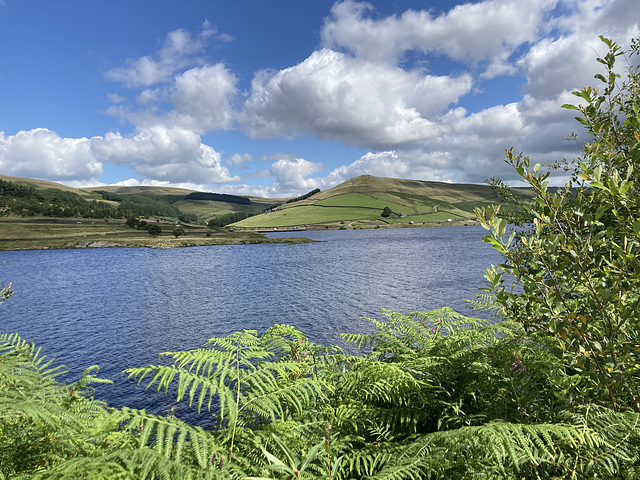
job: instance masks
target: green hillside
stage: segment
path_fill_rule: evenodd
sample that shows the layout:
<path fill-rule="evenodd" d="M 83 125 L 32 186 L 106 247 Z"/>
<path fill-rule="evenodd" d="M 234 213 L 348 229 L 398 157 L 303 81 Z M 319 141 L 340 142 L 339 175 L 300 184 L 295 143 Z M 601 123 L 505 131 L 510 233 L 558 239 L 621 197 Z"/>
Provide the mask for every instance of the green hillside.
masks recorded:
<path fill-rule="evenodd" d="M 233 225 L 238 227 L 260 229 L 295 227 L 317 228 L 342 226 L 363 227 L 388 226 L 415 224 L 431 224 L 452 221 L 466 221 L 475 219 L 474 208 L 495 204 L 501 202 L 488 185 L 456 184 L 387 178 L 362 175 L 351 179 L 331 189 L 320 192 L 304 200 L 282 205 L 270 212 L 248 218 Z M 386 206 L 392 211 L 387 218 L 381 215 Z M 531 192 L 522 189 L 522 195 L 530 196 Z"/>
<path fill-rule="evenodd" d="M 140 217 L 192 224 L 223 226 L 233 222 L 234 227 L 253 229 L 294 228 L 354 228 L 434 224 L 446 222 L 469 222 L 475 219 L 474 208 L 499 203 L 491 188 L 485 185 L 457 184 L 377 177 L 368 175 L 358 176 L 326 191 L 313 191 L 295 199 L 282 199 L 241 196 L 202 192 L 182 188 L 142 186 L 103 186 L 78 189 L 47 181 L 0 175 L 0 181 L 35 189 L 12 198 L 0 192 L 2 212 L 4 216 L 107 218 L 121 219 Z M 386 208 L 389 212 L 388 216 L 381 215 Z M 531 195 L 528 191 L 522 190 L 523 195 Z"/>
<path fill-rule="evenodd" d="M 206 224 L 211 219 L 238 212 L 244 212 L 251 216 L 263 211 L 275 203 L 283 201 L 282 199 L 276 199 L 208 193 L 185 189 L 168 187 L 136 186 L 129 187 L 121 186 L 108 186 L 106 187 L 92 187 L 88 189 L 94 192 L 104 192 L 118 196 L 143 196 L 167 203 L 179 210 L 183 218 L 192 223 Z"/>
<path fill-rule="evenodd" d="M 98 187 L 78 189 L 56 183 L 19 177 L 0 175 L 0 250 L 109 247 L 143 247 L 164 248 L 199 245 L 264 243 L 275 241 L 255 232 L 235 231 L 204 224 L 207 219 L 239 211 L 247 213 L 260 212 L 273 203 L 274 199 L 261 199 L 162 187 Z M 278 243 L 304 243 L 305 239 L 276 239 Z M 214 198 L 225 201 L 198 200 L 198 198 Z"/>
<path fill-rule="evenodd" d="M 36 217 L 124 218 L 131 217 L 154 217 L 171 222 L 178 221 L 185 223 L 206 225 L 210 220 L 227 217 L 226 222 L 217 222 L 221 226 L 236 220 L 243 215 L 254 215 L 262 212 L 275 204 L 286 202 L 287 198 L 269 198 L 210 193 L 180 188 L 157 186 L 100 186 L 81 188 L 69 187 L 59 183 L 20 177 L 0 175 L 0 215 L 7 216 Z M 88 207 L 82 207 L 84 202 L 97 202 Z M 240 214 L 229 221 L 228 217 L 232 214 Z M 2 189 L 2 182 L 7 182 L 7 188 Z M 16 185 L 23 188 L 17 193 Z M 96 213 L 96 207 L 102 210 Z M 110 206 L 111 210 L 103 208 Z M 90 214 L 85 212 L 91 210 Z"/>

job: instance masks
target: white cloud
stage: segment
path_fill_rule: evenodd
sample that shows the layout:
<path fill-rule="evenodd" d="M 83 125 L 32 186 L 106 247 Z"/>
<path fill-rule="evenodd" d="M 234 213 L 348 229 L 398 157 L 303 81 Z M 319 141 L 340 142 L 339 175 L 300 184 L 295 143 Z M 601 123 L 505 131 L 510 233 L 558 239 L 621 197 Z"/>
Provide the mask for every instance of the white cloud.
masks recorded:
<path fill-rule="evenodd" d="M 471 90 L 471 76 L 441 77 L 406 71 L 395 67 L 387 67 L 353 58 L 334 51 L 324 49 L 314 53 L 302 63 L 276 73 L 260 72 L 253 80 L 251 94 L 244 107 L 243 124 L 248 134 L 255 137 L 294 136 L 309 132 L 319 138 L 358 144 L 380 149 L 423 141 L 437 134 L 437 125 L 430 119 Z"/>
<path fill-rule="evenodd" d="M 210 37 L 216 34 L 217 30 L 205 21 L 199 34 L 194 37 L 184 29 L 180 29 L 170 32 L 167 36 L 161 49 L 153 56 L 148 55 L 135 59 L 129 59 L 124 67 L 111 69 L 105 75 L 107 79 L 123 83 L 127 87 L 131 88 L 144 87 L 168 81 L 176 71 L 198 62 L 196 55 L 202 53 Z M 229 41 L 229 36 L 223 36 L 222 41 Z"/>
<path fill-rule="evenodd" d="M 330 186 L 334 186 L 353 177 L 366 174 L 383 177 L 400 178 L 407 178 L 411 175 L 409 163 L 400 159 L 395 151 L 385 151 L 383 152 L 369 152 L 364 155 L 349 165 L 343 165 L 333 170 L 326 178 L 324 183 Z"/>
<path fill-rule="evenodd" d="M 242 93 L 241 76 L 225 65 L 206 62 L 206 48 L 214 37 L 219 41 L 229 41 L 206 22 L 198 35 L 178 30 L 169 33 L 159 51 L 132 60 L 106 74 L 107 78 L 139 90 L 135 103 L 116 93 L 106 94 L 112 104 L 106 112 L 132 124 L 133 134 L 110 132 L 101 137 L 69 139 L 45 129 L 18 132 L 11 137 L 0 133 L 0 170 L 4 173 L 80 181 L 100 177 L 103 161 L 129 165 L 142 180 L 130 180 L 139 184 L 216 186 L 218 192 L 276 196 L 298 195 L 317 187 L 327 188 L 360 174 L 428 180 L 479 182 L 492 175 L 514 179 L 513 170 L 502 162 L 505 147 L 523 151 L 538 163 L 576 156 L 577 146 L 561 139 L 581 127 L 572 119 L 575 113 L 560 109 L 561 104 L 579 101 L 570 92 L 587 84 L 597 84 L 592 75 L 603 70 L 594 57 L 607 51 L 598 38 L 599 33 L 622 42 L 639 35 L 640 2 L 634 0 L 487 0 L 464 3 L 441 14 L 421 9 L 380 17 L 369 4 L 350 0 L 336 3 L 321 30 L 322 44 L 301 63 L 279 71 L 256 71 L 250 90 Z M 201 142 L 204 133 L 235 128 L 239 124 L 250 137 L 290 139 L 303 136 L 365 147 L 370 152 L 333 169 L 324 177 L 322 165 L 294 156 L 279 155 L 269 169 L 256 173 L 252 154 L 230 154 L 225 163 L 220 152 Z M 508 104 L 499 104 L 490 97 L 503 80 L 506 86 L 514 78 L 523 86 L 521 95 L 511 93 Z M 246 178 L 272 177 L 272 185 L 252 187 L 230 173 L 229 167 L 247 171 Z M 477 104 L 490 106 L 476 112 L 464 103 L 473 91 Z"/>
<path fill-rule="evenodd" d="M 521 44 L 537 40 L 539 27 L 545 20 L 545 14 L 556 5 L 557 0 L 532 0 L 525 2 L 518 0 L 494 0 L 458 5 L 446 13 L 435 17 L 427 10 L 416 11 L 409 10 L 400 15 L 395 15 L 376 20 L 366 14 L 374 9 L 370 4 L 351 0 L 334 4 L 331 17 L 325 22 L 322 32 L 323 44 L 330 48 L 343 48 L 361 58 L 381 63 L 396 64 L 407 52 L 414 51 L 429 53 L 444 54 L 453 59 L 468 62 L 491 61 L 488 72 L 492 75 L 513 71 L 507 64 L 507 58 Z"/>
<path fill-rule="evenodd" d="M 284 158 L 273 163 L 269 169 L 269 174 L 275 178 L 275 182 L 269 188 L 270 193 L 279 195 L 290 196 L 300 195 L 321 186 L 321 182 L 317 179 L 307 178 L 312 174 L 316 173 L 322 169 L 322 164 L 311 162 L 301 158 L 292 159 Z"/>
<path fill-rule="evenodd" d="M 171 99 L 175 110 L 193 130 L 201 133 L 217 129 L 227 129 L 231 127 L 235 114 L 232 108 L 232 103 L 237 93 L 236 89 L 237 77 L 221 64 L 215 64 L 188 70 L 175 78 L 175 85 Z"/>
<path fill-rule="evenodd" d="M 109 132 L 103 137 L 95 137 L 91 140 L 92 150 L 97 157 L 106 162 L 130 165 L 136 173 L 153 180 L 178 182 L 222 183 L 239 181 L 238 177 L 231 176 L 229 170 L 221 164 L 221 154 L 209 146 L 202 143 L 199 135 L 188 129 L 174 128 L 170 129 L 162 125 L 156 125 L 152 127 L 139 130 L 134 135 L 124 136 L 118 132 Z"/>
<path fill-rule="evenodd" d="M 112 103 L 123 103 L 126 99 L 126 98 L 116 93 L 109 93 L 108 92 L 107 97 Z"/>
<path fill-rule="evenodd" d="M 566 91 L 580 89 L 584 84 L 600 87 L 599 82 L 593 79 L 594 73 L 603 73 L 603 66 L 597 62 L 596 57 L 607 53 L 607 46 L 599 40 L 600 33 L 619 42 L 624 46 L 631 39 L 640 35 L 637 18 L 640 18 L 640 3 L 635 2 L 625 14 L 617 13 L 619 4 L 625 3 L 624 0 L 617 1 L 597 2 L 605 4 L 594 6 L 594 11 L 585 11 L 584 6 L 580 13 L 588 17 L 592 17 L 593 22 L 585 26 L 580 20 L 580 15 L 572 16 L 576 23 L 574 29 L 557 38 L 545 38 L 536 43 L 517 63 L 528 80 L 523 92 L 539 100 L 552 99 Z M 563 18 L 561 24 L 566 30 L 571 26 L 566 18 Z M 629 26 L 629 17 L 637 19 Z"/>
<path fill-rule="evenodd" d="M 252 155 L 248 153 L 241 154 L 235 153 L 225 161 L 225 164 L 230 166 L 237 167 L 241 167 L 253 161 L 254 159 Z"/>
<path fill-rule="evenodd" d="M 171 83 L 154 88 L 144 89 L 136 99 L 138 105 L 134 107 L 120 104 L 110 106 L 104 113 L 126 120 L 141 130 L 153 128 L 157 125 L 162 125 L 168 129 L 187 129 L 198 135 L 217 130 L 232 129 L 238 113 L 233 109 L 238 97 L 236 76 L 222 64 L 216 64 L 191 68 L 172 78 Z"/>
<path fill-rule="evenodd" d="M 81 177 L 88 178 L 96 178 L 102 176 L 102 163 L 94 158 L 91 152 L 91 141 L 86 138 L 62 138 L 52 131 L 44 128 L 39 128 L 28 131 L 20 131 L 14 135 L 5 136 L 4 132 L 0 132 L 0 169 L 4 174 L 59 181 Z"/>
<path fill-rule="evenodd" d="M 202 143 L 199 135 L 187 129 L 167 129 L 159 124 L 151 128 L 138 130 L 135 134 L 124 136 L 118 132 L 109 132 L 104 137 L 82 138 L 64 138 L 49 130 L 40 128 L 7 136 L 0 131 L 0 171 L 8 175 L 47 179 L 85 185 L 94 184 L 103 172 L 103 162 L 130 166 L 136 173 L 149 181 L 199 184 L 210 183 L 214 184 L 238 182 L 241 178 L 231 175 L 228 168 L 221 164 L 221 154 L 211 147 Z"/>

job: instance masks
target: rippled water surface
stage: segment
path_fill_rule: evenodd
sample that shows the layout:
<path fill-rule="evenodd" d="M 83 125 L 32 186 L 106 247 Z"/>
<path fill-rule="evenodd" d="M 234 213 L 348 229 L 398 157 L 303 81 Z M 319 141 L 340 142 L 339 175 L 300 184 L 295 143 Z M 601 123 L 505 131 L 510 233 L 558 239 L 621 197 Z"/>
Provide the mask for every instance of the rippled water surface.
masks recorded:
<path fill-rule="evenodd" d="M 251 245 L 196 247 L 164 250 L 134 248 L 0 252 L 0 280 L 13 283 L 15 294 L 0 307 L 0 332 L 19 332 L 23 338 L 41 346 L 47 355 L 60 359 L 75 377 L 88 366 L 98 364 L 102 376 L 113 379 L 117 385 L 98 388 L 98 394 L 112 404 L 159 410 L 165 407 L 166 400 L 150 400 L 150 396 L 119 375 L 124 368 L 156 363 L 159 352 L 200 347 L 209 337 L 225 335 L 240 329 L 257 329 L 260 333 L 274 323 L 292 323 L 318 343 L 339 342 L 337 333 L 363 331 L 369 324 L 361 318 L 375 316 L 384 308 L 405 313 L 450 306 L 465 314 L 470 313 L 462 299 L 471 297 L 484 283 L 483 274 L 487 266 L 500 260 L 498 254 L 480 240 L 486 231 L 475 227 L 456 227 L 303 232 L 278 236 L 306 236 L 323 242 L 300 245 Z"/>

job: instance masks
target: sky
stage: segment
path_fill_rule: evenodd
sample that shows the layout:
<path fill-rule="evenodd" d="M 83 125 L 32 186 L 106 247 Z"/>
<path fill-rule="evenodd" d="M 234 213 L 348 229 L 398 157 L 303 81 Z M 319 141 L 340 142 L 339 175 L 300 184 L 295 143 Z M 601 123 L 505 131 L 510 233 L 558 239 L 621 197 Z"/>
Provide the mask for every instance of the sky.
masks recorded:
<path fill-rule="evenodd" d="M 609 37 L 626 47 L 640 35 L 640 0 L 490 0 L 463 2 L 452 0 L 333 1 L 317 0 L 191 0 L 180 2 L 173 0 L 0 0 L 0 174 L 56 181 L 70 186 L 125 185 L 173 186 L 211 192 L 278 197 L 297 196 L 316 188 L 327 189 L 355 176 L 365 174 L 388 177 L 460 183 L 481 183 L 493 175 L 513 184 L 517 177 L 504 160 L 507 147 L 529 155 L 533 162 L 546 164 L 579 156 L 580 143 L 566 138 L 573 132 L 585 136 L 572 111 L 560 108 L 563 103 L 579 103 L 571 91 L 599 83 L 592 76 L 603 71 L 595 59 L 607 50 L 598 35 Z"/>

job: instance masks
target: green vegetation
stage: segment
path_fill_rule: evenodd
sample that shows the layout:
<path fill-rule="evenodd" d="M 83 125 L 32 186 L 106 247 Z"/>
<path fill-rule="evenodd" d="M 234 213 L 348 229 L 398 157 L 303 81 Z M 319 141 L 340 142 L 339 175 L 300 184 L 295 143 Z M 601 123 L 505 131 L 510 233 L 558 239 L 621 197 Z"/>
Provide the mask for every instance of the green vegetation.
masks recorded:
<path fill-rule="evenodd" d="M 217 228 L 206 230 L 204 219 L 209 219 L 212 227 L 221 227 L 262 211 L 272 205 L 273 199 L 216 194 L 161 187 L 103 187 L 92 191 L 75 189 L 54 183 L 1 175 L 0 180 L 0 250 L 19 249 L 136 246 L 163 248 L 178 246 L 275 242 L 252 232 L 231 232 Z M 184 227 L 173 227 L 178 222 L 191 225 Z M 177 241 L 166 240 L 166 235 L 173 235 Z M 201 197 L 214 198 L 218 200 L 196 200 Z M 124 226 L 137 227 L 139 233 Z M 309 240 L 295 240 L 294 244 Z"/>
<path fill-rule="evenodd" d="M 210 219 L 208 223 L 208 227 L 223 227 L 247 218 L 251 216 L 251 213 L 247 212 L 233 212 L 229 213 L 223 214 Z"/>
<path fill-rule="evenodd" d="M 74 192 L 52 188 L 38 189 L 33 186 L 7 181 L 0 179 L 0 215 L 6 216 L 15 215 L 26 217 L 43 216 L 65 218 L 73 217 L 90 218 L 107 218 L 120 216 L 112 205 L 94 200 L 87 200 Z"/>
<path fill-rule="evenodd" d="M 307 243 L 309 239 L 270 239 L 259 233 L 244 231 L 230 231 L 222 228 L 210 229 L 204 226 L 183 225 L 184 233 L 175 238 L 173 233 L 176 228 L 173 222 L 144 221 L 143 226 L 161 229 L 157 236 L 151 237 L 148 228 L 131 228 L 140 226 L 140 220 L 132 218 L 126 221 L 119 219 L 106 221 L 102 220 L 43 218 L 20 218 L 0 217 L 0 250 L 108 247 L 138 247 L 167 248 L 193 246 L 232 244 L 279 243 Z"/>
<path fill-rule="evenodd" d="M 317 188 L 301 196 L 289 199 L 284 203 L 291 203 L 304 200 L 316 194 L 321 192 L 321 190 Z"/>
<path fill-rule="evenodd" d="M 452 184 L 385 178 L 363 175 L 349 180 L 331 189 L 313 194 L 301 200 L 281 205 L 261 215 L 256 215 L 234 223 L 234 227 L 257 229 L 291 227 L 322 228 L 326 227 L 339 228 L 343 222 L 362 227 L 372 227 L 380 225 L 406 226 L 419 223 L 433 225 L 450 220 L 469 222 L 475 222 L 474 208 L 485 207 L 502 201 L 488 185 L 476 185 Z M 520 198 L 531 198 L 532 190 L 518 189 L 515 194 Z M 381 214 L 386 206 L 395 214 L 381 218 Z"/>
<path fill-rule="evenodd" d="M 234 195 L 211 193 L 199 192 L 193 192 L 184 197 L 185 200 L 203 200 L 224 202 L 241 204 L 245 205 L 249 205 L 251 202 L 247 197 L 243 197 Z"/>
<path fill-rule="evenodd" d="M 640 477 L 640 257 L 640 74 L 635 67 L 621 84 L 613 68 L 620 51 L 616 44 L 603 38 L 610 51 L 601 61 L 607 69 L 602 92 L 588 87 L 575 94 L 585 103 L 574 108 L 593 139 L 586 147 L 572 183 L 554 194 L 548 190 L 548 173 L 508 150 L 508 159 L 535 193 L 535 202 L 524 204 L 497 185 L 533 223 L 507 236 L 507 220 L 497 206 L 476 211 L 479 219 L 490 232 L 484 239 L 504 255 L 504 262 L 487 270 L 488 286 L 473 305 L 496 313 L 496 324 L 462 316 L 449 309 L 405 315 L 383 311 L 383 319 L 371 319 L 372 334 L 343 334 L 342 339 L 361 353 L 350 355 L 337 346 L 318 346 L 292 326 L 276 325 L 261 333 L 245 330 L 211 340 L 201 349 L 163 353 L 160 364 L 127 369 L 126 374 L 143 385 L 167 392 L 217 420 L 211 431 L 179 421 L 171 412 L 165 417 L 127 408 L 113 409 L 92 398 L 91 382 L 100 381 L 93 366 L 72 386 L 57 382 L 62 369 L 16 335 L 0 335 L 0 478 L 245 479 L 481 479 L 506 478 L 635 479 Z M 634 41 L 632 54 L 640 54 L 640 43 Z M 507 276 L 516 283 L 507 287 Z"/>
<path fill-rule="evenodd" d="M 548 173 L 541 173 L 539 165 L 531 166 L 528 157 L 507 152 L 508 159 L 519 174 L 536 192 L 536 203 L 523 207 L 527 218 L 532 219 L 533 228 L 515 239 L 515 233 L 505 240 L 506 219 L 500 217 L 499 208 L 480 212 L 484 226 L 492 232 L 486 239 L 505 256 L 505 263 L 489 269 L 490 290 L 504 308 L 504 313 L 531 331 L 545 333 L 556 341 L 555 355 L 570 369 L 580 374 L 580 383 L 568 381 L 565 387 L 576 397 L 582 396 L 603 403 L 615 411 L 631 408 L 640 414 L 640 249 L 640 75 L 637 69 L 631 71 L 627 80 L 620 85 L 614 69 L 616 58 L 623 53 L 616 44 L 604 39 L 610 52 L 600 60 L 606 67 L 605 75 L 595 75 L 605 85 L 602 92 L 590 87 L 574 93 L 584 102 L 580 106 L 564 105 L 581 113 L 579 119 L 594 140 L 583 149 L 583 158 L 573 176 L 575 188 L 571 182 L 557 192 L 549 192 Z M 504 281 L 505 272 L 514 278 L 519 289 L 506 289 Z M 640 43 L 634 42 L 634 53 L 640 53 Z"/>

